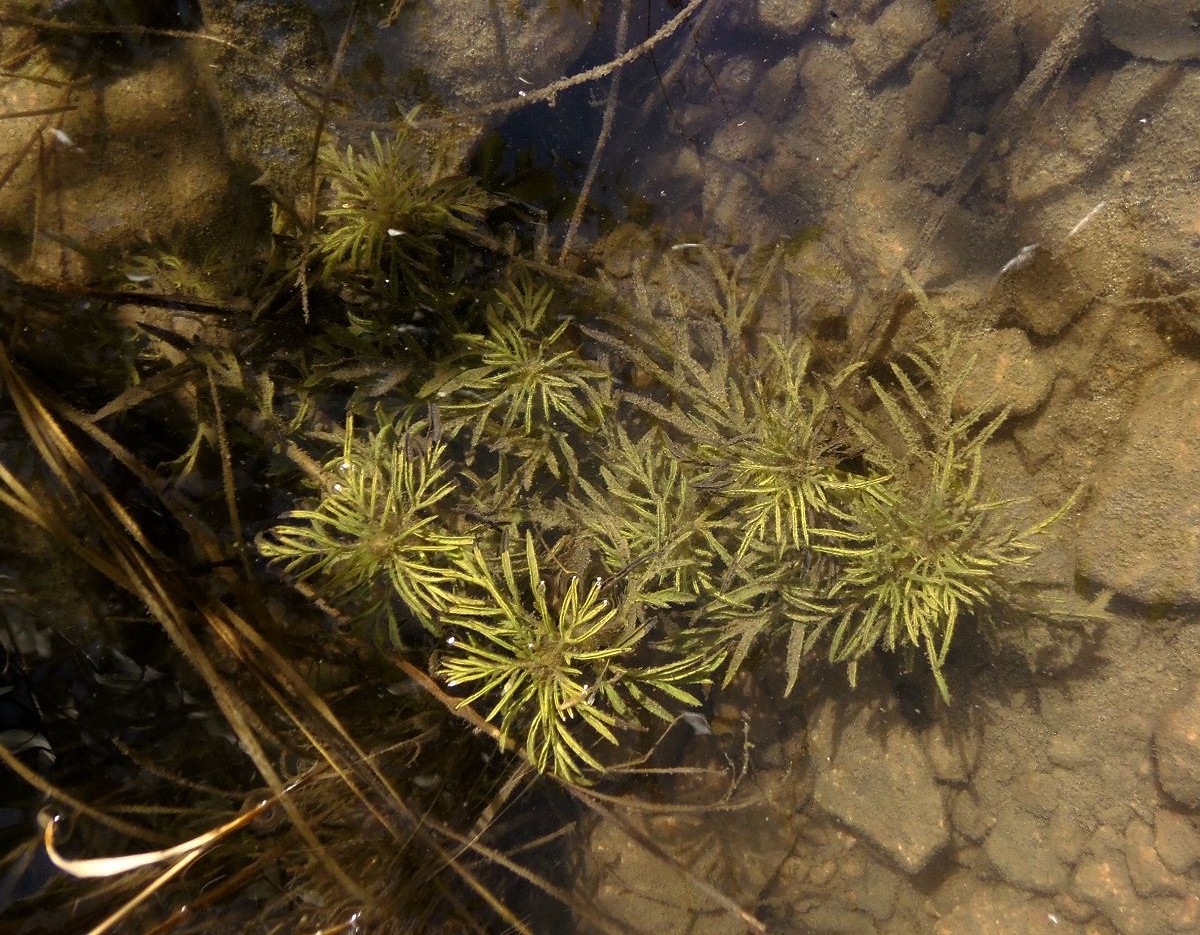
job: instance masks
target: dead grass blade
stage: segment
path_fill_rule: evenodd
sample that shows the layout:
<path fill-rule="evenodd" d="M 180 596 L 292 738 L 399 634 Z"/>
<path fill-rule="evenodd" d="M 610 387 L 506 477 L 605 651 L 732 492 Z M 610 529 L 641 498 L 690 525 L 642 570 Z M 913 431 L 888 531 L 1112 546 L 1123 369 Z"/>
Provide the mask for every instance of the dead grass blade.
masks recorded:
<path fill-rule="evenodd" d="M 215 702 L 241 744 L 303 838 L 334 880 L 353 898 L 362 899 L 366 894 L 329 853 L 291 799 L 259 738 L 270 735 L 261 719 L 217 670 L 194 629 L 202 618 L 213 624 L 217 619 L 203 614 L 164 576 L 173 564 L 150 544 L 139 526 L 66 435 L 52 413 L 12 363 L 4 346 L 0 343 L 0 379 L 7 388 L 26 431 L 42 459 L 60 485 L 62 495 L 88 520 L 88 526 L 103 544 L 103 550 L 85 544 L 7 470 L 0 467 L 0 482 L 9 489 L 0 491 L 0 500 L 63 541 L 69 548 L 116 584 L 140 599 L 209 688 Z"/>
<path fill-rule="evenodd" d="M 704 895 L 745 924 L 751 931 L 765 934 L 767 930 L 762 922 L 731 898 L 683 866 L 652 840 L 619 815 L 607 808 L 587 790 L 574 786 L 564 785 L 574 798 L 605 820 L 613 821 L 627 837 L 684 878 L 696 891 Z M 424 673 L 403 659 L 396 663 L 413 679 L 457 716 L 501 742 L 498 729 L 484 720 L 468 706 L 460 707 L 459 700 L 443 692 L 438 685 Z M 536 882 L 525 875 L 529 872 L 505 856 L 477 842 L 463 839 L 464 845 L 531 882 Z M 591 921 L 604 922 L 572 895 L 561 890 L 546 881 L 534 883 L 545 888 L 545 892 L 579 912 L 587 912 Z M 520 750 L 510 739 L 506 748 Z"/>
<path fill-rule="evenodd" d="M 514 932 L 530 931 L 461 857 L 465 849 L 492 859 L 493 852 L 413 811 L 381 769 L 287 657 L 243 616 L 226 604 L 201 595 L 180 592 L 168 574 L 172 564 L 149 543 L 137 523 L 96 474 L 60 426 L 55 410 L 115 456 L 154 492 L 186 529 L 200 555 L 214 561 L 225 556 L 217 537 L 193 517 L 180 501 L 171 497 L 163 482 L 86 416 L 58 403 L 47 404 L 15 367 L 0 344 L 0 376 L 37 451 L 59 485 L 67 503 L 47 503 L 0 464 L 0 501 L 60 540 L 112 582 L 138 596 L 208 686 L 213 699 L 294 827 L 328 873 L 353 900 L 367 900 L 368 894 L 326 849 L 267 756 L 259 738 L 271 735 L 262 720 L 215 667 L 196 632 L 209 632 L 260 686 L 346 790 L 401 848 L 417 837 L 435 856 L 437 866 L 448 868 Z M 169 859 L 191 860 L 257 813 L 255 809 L 212 832 L 167 850 L 74 867 L 117 872 Z M 82 541 L 61 517 L 70 509 L 83 514 L 103 545 L 98 547 Z M 509 861 L 511 869 L 555 896 L 553 885 Z M 234 497 L 232 471 L 223 470 L 227 498 Z M 58 800 L 91 814 L 83 802 L 60 795 Z M 126 913 L 150 894 L 147 890 L 122 910 Z M 228 443 L 221 447 L 222 460 L 231 465 Z M 184 868 L 177 863 L 166 873 L 173 874 Z M 229 513 L 236 523 L 236 504 Z"/>
<path fill-rule="evenodd" d="M 202 851 L 195 851 L 185 855 L 138 893 L 123 904 L 99 924 L 88 931 L 87 935 L 102 935 L 124 919 L 155 892 L 181 873 L 201 856 Z"/>
<path fill-rule="evenodd" d="M 163 849 L 114 857 L 76 859 L 64 857 L 55 844 L 54 837 L 59 817 L 44 810 L 37 817 L 43 828 L 43 841 L 48 857 L 57 868 L 70 875 L 79 878 L 103 878 L 121 875 L 149 866 L 192 855 L 198 856 L 230 834 L 244 827 L 274 803 L 275 799 L 269 798 L 220 826 L 179 844 Z"/>
<path fill-rule="evenodd" d="M 112 816 L 80 800 L 46 780 L 28 767 L 4 745 L 0 743 L 0 762 L 21 779 L 44 794 L 48 798 L 72 809 L 94 821 L 119 833 L 137 839 L 155 843 L 164 843 L 166 839 L 161 835 L 143 827 Z"/>

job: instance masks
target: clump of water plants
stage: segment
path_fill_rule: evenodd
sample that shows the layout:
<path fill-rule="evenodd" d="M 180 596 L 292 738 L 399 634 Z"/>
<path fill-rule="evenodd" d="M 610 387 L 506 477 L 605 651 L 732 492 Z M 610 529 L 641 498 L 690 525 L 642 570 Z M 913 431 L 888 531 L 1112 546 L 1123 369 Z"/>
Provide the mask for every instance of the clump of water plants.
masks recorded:
<path fill-rule="evenodd" d="M 570 782 L 586 782 L 614 761 L 597 746 L 623 747 L 648 714 L 669 721 L 679 709 L 699 706 L 720 672 L 727 682 L 748 659 L 782 643 L 788 692 L 817 655 L 846 666 L 853 685 L 862 658 L 876 651 L 901 653 L 908 665 L 922 658 L 943 698 L 950 698 L 945 669 L 955 630 L 968 618 L 995 627 L 1023 593 L 1019 570 L 1039 548 L 1039 537 L 1064 511 L 1030 524 L 1018 503 L 985 494 L 986 446 L 1005 420 L 982 407 L 960 414 L 954 404 L 971 363 L 961 359 L 958 341 L 916 289 L 928 336 L 882 376 L 868 376 L 863 362 L 818 360 L 814 343 L 788 323 L 768 324 L 776 257 L 730 264 L 703 250 L 698 264 L 677 261 L 654 292 L 645 276 L 633 304 L 614 303 L 582 329 L 568 312 L 589 306 L 574 293 L 520 273 L 500 288 L 430 362 L 424 384 L 382 431 L 361 440 L 348 419 L 342 456 L 330 462 L 325 492 L 314 507 L 292 512 L 264 543 L 264 550 L 335 603 L 350 603 L 385 621 L 395 645 L 428 648 L 430 670 L 540 769 Z"/>
<path fill-rule="evenodd" d="M 581 553 L 566 555 L 567 538 L 551 516 L 578 492 L 581 463 L 594 463 L 589 440 L 611 417 L 607 371 L 581 354 L 581 339 L 568 318 L 552 316 L 554 293 L 549 287 L 519 278 L 485 302 L 478 330 L 461 330 L 422 388 L 404 411 L 379 418 L 380 430 L 363 435 L 348 417 L 341 453 L 326 464 L 321 495 L 310 508 L 292 511 L 261 543 L 261 552 L 316 589 L 323 598 L 357 620 L 384 624 L 394 647 L 438 646 L 429 664 L 450 689 L 467 688 L 462 705 L 478 703 L 505 743 L 516 738 L 537 768 L 573 782 L 585 782 L 585 771 L 603 768 L 590 747 L 596 739 L 617 745 L 619 734 L 645 726 L 642 714 L 670 720 L 669 704 L 695 707 L 721 658 L 720 647 L 674 652 L 646 618 L 632 591 L 610 569 Z"/>
<path fill-rule="evenodd" d="M 422 146 L 410 114 L 389 137 L 371 134 L 369 148 L 326 146 L 322 151 L 320 167 L 329 184 L 329 205 L 322 212 L 315 247 L 324 279 L 360 279 L 382 298 L 408 297 L 418 302 L 443 304 L 442 291 L 448 281 L 446 269 L 463 260 L 454 249 L 460 240 L 476 231 L 491 201 L 472 178 L 455 170 L 443 146 Z"/>
<path fill-rule="evenodd" d="M 455 488 L 446 459 L 446 447 L 423 422 L 385 421 L 378 431 L 362 437 L 355 434 L 353 417 L 347 417 L 342 453 L 326 466 L 329 476 L 322 498 L 311 508 L 293 511 L 260 546 L 264 555 L 278 560 L 301 581 L 317 578 L 328 600 L 359 617 L 383 612 L 395 643 L 401 642 L 396 619 L 396 598 L 414 620 L 429 627 L 454 599 L 451 590 L 455 557 L 473 543 L 471 536 L 453 532 L 454 516 L 446 510 L 446 501 Z"/>
<path fill-rule="evenodd" d="M 578 338 L 571 335 L 571 318 L 553 316 L 554 290 L 522 277 L 496 290 L 493 298 L 486 303 L 480 330 L 463 330 L 454 336 L 454 350 L 439 362 L 434 374 L 418 391 L 418 396 L 431 401 L 448 431 L 465 435 L 467 455 L 489 453 L 495 457 L 488 486 L 500 493 L 514 480 L 526 492 L 542 470 L 561 480 L 565 471 L 579 474 L 578 435 L 597 431 L 604 423 L 609 405 L 607 370 L 581 355 Z"/>
<path fill-rule="evenodd" d="M 911 283 L 928 327 L 928 334 L 902 361 L 889 364 L 894 389 L 871 377 L 870 386 L 895 440 L 889 443 L 871 421 L 858 416 L 848 423 L 862 440 L 864 457 L 880 481 L 863 487 L 849 505 L 847 523 L 825 531 L 817 550 L 838 560 L 828 594 L 838 608 L 829 647 L 830 660 L 847 663 L 853 684 L 859 660 L 876 648 L 924 656 L 941 696 L 949 701 L 949 689 L 942 672 L 958 622 L 968 618 L 987 631 L 1002 627 L 1005 613 L 1024 601 L 1019 571 L 1041 548 L 1038 537 L 1065 513 L 1071 501 L 1047 517 L 1031 522 L 1022 518 L 1020 499 L 990 499 L 982 488 L 986 444 L 1007 419 L 1006 411 L 988 418 L 988 401 L 965 413 L 955 409 L 958 392 L 974 362 L 963 358 L 958 334 L 949 333 L 920 290 Z"/>
<path fill-rule="evenodd" d="M 635 654 L 649 633 L 621 600 L 604 596 L 615 592 L 601 577 L 584 584 L 578 575 L 548 582 L 543 576 L 532 534 L 526 531 L 523 552 L 505 548 L 497 562 L 487 559 L 478 546 L 461 556 L 459 590 L 443 618 L 446 645 L 439 654 L 438 673 L 451 688 L 465 687 L 471 692 L 461 704 L 483 701 L 488 721 L 498 721 L 502 738 L 519 735 L 533 765 L 569 781 L 584 781 L 584 769 L 601 771 L 605 768 L 580 735 L 583 729 L 617 747 L 617 731 L 640 725 L 639 711 L 670 721 L 673 716 L 655 695 L 694 707 L 701 701 L 687 686 L 703 682 L 714 662 L 705 653 L 694 653 L 655 664 L 635 664 Z"/>

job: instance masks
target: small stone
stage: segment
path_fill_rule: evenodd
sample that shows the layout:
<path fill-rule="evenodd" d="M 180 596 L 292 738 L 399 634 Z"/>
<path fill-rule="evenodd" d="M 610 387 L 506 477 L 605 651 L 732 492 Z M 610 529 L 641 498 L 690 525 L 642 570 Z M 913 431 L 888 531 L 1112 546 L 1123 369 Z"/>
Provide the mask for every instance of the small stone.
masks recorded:
<path fill-rule="evenodd" d="M 914 54 L 920 45 L 928 40 L 938 28 L 933 4 L 923 0 L 892 0 L 876 20 L 857 35 L 852 47 L 852 54 L 870 83 L 875 83 L 886 77 Z"/>
<path fill-rule="evenodd" d="M 1175 911 L 1168 917 L 1167 923 L 1174 932 L 1193 933 L 1200 930 L 1200 895 L 1193 892 L 1184 895 L 1182 899 L 1177 901 Z"/>
<path fill-rule="evenodd" d="M 823 5 L 824 0 L 758 0 L 757 5 L 758 19 L 764 27 L 785 35 L 796 35 L 808 29 Z"/>
<path fill-rule="evenodd" d="M 1076 898 L 1068 892 L 1063 891 L 1055 894 L 1054 903 L 1056 912 L 1062 917 L 1079 924 L 1085 924 L 1095 917 L 1097 911 L 1092 905 Z"/>
<path fill-rule="evenodd" d="M 1066 864 L 1072 866 L 1077 862 L 1085 846 L 1087 835 L 1093 828 L 1092 822 L 1071 805 L 1060 802 L 1048 820 L 1047 842 L 1061 860 Z M 1060 784 L 1060 788 L 1066 788 L 1065 784 Z"/>
<path fill-rule="evenodd" d="M 855 70 L 853 58 L 845 47 L 827 41 L 816 41 L 806 45 L 805 52 L 799 63 L 799 78 L 805 97 L 807 115 L 800 118 L 810 123 L 813 116 L 836 125 L 851 126 L 855 116 L 868 111 L 869 99 L 865 86 Z"/>
<path fill-rule="evenodd" d="M 1036 61 L 1059 33 L 1066 21 L 1074 13 L 1068 5 L 1048 4 L 1043 0 L 1014 0 L 1012 19 L 1022 43 L 1026 61 Z"/>
<path fill-rule="evenodd" d="M 772 139 L 772 128 L 761 118 L 753 113 L 728 122 L 717 131 L 712 141 L 710 152 L 719 158 L 733 162 L 745 162 L 763 154 L 770 148 Z"/>
<path fill-rule="evenodd" d="M 894 914 L 900 891 L 907 889 L 907 883 L 901 873 L 889 865 L 879 862 L 871 862 L 867 867 L 860 883 L 848 889 L 845 902 L 867 912 L 878 922 L 886 921 Z"/>
<path fill-rule="evenodd" d="M 1200 37 L 1195 26 L 1200 18 L 1200 3 L 1195 0 L 1105 0 L 1100 4 L 1099 21 L 1103 36 L 1116 47 L 1142 57 L 1163 61 L 1174 61 L 1200 58 Z"/>
<path fill-rule="evenodd" d="M 1150 935 L 1150 930 L 1141 917 L 1130 912 L 1137 907 L 1139 899 L 1133 888 L 1123 860 L 1118 857 L 1108 855 L 1101 857 L 1090 857 L 1081 862 L 1073 877 L 1075 894 L 1098 909 L 1111 921 L 1121 920 L 1125 923 L 1118 929 L 1125 935 Z"/>
<path fill-rule="evenodd" d="M 1144 821 L 1133 820 L 1125 831 L 1125 852 L 1127 868 L 1134 890 L 1143 898 L 1168 895 L 1181 896 L 1187 892 L 1187 883 L 1164 865 L 1155 849 L 1153 830 Z"/>
<path fill-rule="evenodd" d="M 950 843 L 947 817 L 941 793 L 920 741 L 895 705 L 885 701 L 882 712 L 863 705 L 845 719 L 842 707 L 827 702 L 816 712 L 810 732 L 810 754 L 816 775 L 813 800 L 834 817 L 887 854 L 907 873 L 917 874 Z"/>
<path fill-rule="evenodd" d="M 1200 809 L 1200 689 L 1194 684 L 1183 692 L 1182 697 L 1160 714 L 1153 737 L 1157 776 L 1162 789 L 1178 803 L 1189 809 Z"/>
<path fill-rule="evenodd" d="M 1061 800 L 1062 780 L 1052 772 L 1046 771 L 1040 761 L 1023 771 L 1012 780 L 1013 801 L 1019 808 L 1041 819 L 1048 820 L 1053 815 Z"/>
<path fill-rule="evenodd" d="M 1035 244 L 1026 244 L 1007 262 L 1014 264 L 1008 271 L 1001 273 L 998 283 L 1000 290 L 1007 297 L 1013 317 L 1024 329 L 1038 336 L 1047 337 L 1057 335 L 1081 313 L 1093 299 L 1093 294 L 1080 286 L 1066 259 L 1055 251 Z M 1025 250 L 1029 250 L 1028 260 L 1019 260 Z"/>
<path fill-rule="evenodd" d="M 964 359 L 975 358 L 975 365 L 966 376 L 955 402 L 956 410 L 966 412 L 985 405 L 991 414 L 1007 408 L 1015 415 L 1026 415 L 1042 405 L 1049 396 L 1053 379 L 1053 372 L 1037 355 L 1024 332 L 1015 327 L 969 336 L 962 341 L 960 353 Z"/>
<path fill-rule="evenodd" d="M 1073 731 L 1065 731 L 1051 737 L 1047 747 L 1047 754 L 1049 759 L 1054 765 L 1068 769 L 1072 769 L 1084 766 L 1093 755 L 1093 749 L 1084 742 L 1085 738 Z"/>
<path fill-rule="evenodd" d="M 932 931 L 936 935 L 1032 935 L 1059 935 L 1061 929 L 1052 917 L 1046 900 L 1003 885 L 992 884 L 984 886 L 975 885 L 965 889 L 959 896 L 954 905 L 941 915 Z"/>
<path fill-rule="evenodd" d="M 1056 852 L 1049 840 L 1048 827 L 1046 821 L 1010 804 L 1001 810 L 995 825 L 985 843 L 985 851 L 992 864 L 1008 883 L 1018 887 L 1052 894 L 1062 887 L 1070 876 L 1070 867 Z"/>
<path fill-rule="evenodd" d="M 1200 859 L 1200 834 L 1191 818 L 1165 808 L 1160 808 L 1155 815 L 1155 848 L 1164 865 L 1175 873 L 1183 874 L 1191 870 Z"/>
<path fill-rule="evenodd" d="M 982 842 L 995 824 L 995 815 L 989 810 L 984 808 L 980 802 L 976 793 L 969 789 L 963 789 L 956 794 L 952 801 L 950 814 L 955 831 L 970 841 Z"/>
<path fill-rule="evenodd" d="M 729 111 L 738 113 L 738 120 L 742 118 L 744 109 L 743 103 L 749 103 L 762 85 L 763 76 L 761 63 L 756 59 L 746 56 L 735 56 L 725 65 L 716 76 L 715 86 L 721 89 L 721 97 Z"/>
<path fill-rule="evenodd" d="M 1134 888 L 1127 865 L 1124 835 L 1111 825 L 1101 825 L 1088 843 L 1088 853 L 1079 863 L 1072 878 L 1071 891 L 1072 895 L 1096 907 L 1121 935 L 1156 935 L 1167 930 L 1166 914 L 1171 910 L 1174 901 L 1166 898 L 1151 900 L 1141 898 Z"/>
<path fill-rule="evenodd" d="M 553 0 L 531 0 L 519 3 L 478 4 L 449 0 L 423 0 L 419 3 L 405 3 L 394 27 L 373 32 L 369 47 L 385 73 L 384 83 L 395 81 L 402 87 L 418 73 L 426 94 L 450 110 L 474 108 L 517 95 L 519 91 L 546 86 L 562 77 L 596 32 L 596 23 L 584 6 Z M 238 7 L 254 4 L 223 4 Z"/>
<path fill-rule="evenodd" d="M 760 242 L 772 240 L 780 235 L 778 220 L 758 209 L 761 197 L 756 183 L 743 172 L 730 167 L 718 159 L 708 159 L 705 165 L 705 181 L 701 201 L 706 227 L 714 233 L 714 240 L 723 237 L 740 242 Z"/>
<path fill-rule="evenodd" d="M 950 98 L 951 85 L 950 78 L 931 63 L 924 63 L 917 67 L 905 93 L 905 111 L 909 130 L 928 130 L 938 122 Z"/>
<path fill-rule="evenodd" d="M 976 56 L 976 45 L 969 33 L 961 32 L 950 36 L 946 41 L 937 59 L 937 67 L 946 74 L 953 79 L 958 79 L 969 73 L 974 63 Z"/>
<path fill-rule="evenodd" d="M 632 276 L 643 259 L 652 253 L 655 248 L 652 238 L 642 225 L 622 224 L 610 232 L 598 242 L 592 254 L 598 258 L 606 273 L 615 278 L 623 279 Z"/>
<path fill-rule="evenodd" d="M 1125 436 L 1097 471 L 1097 480 L 1082 514 L 1078 539 L 1078 557 L 1081 571 L 1093 580 L 1143 604 L 1200 603 L 1200 451 L 1193 441 L 1200 436 L 1200 363 L 1181 359 L 1150 373 L 1125 421 Z M 1189 791 L 1190 807 L 1200 807 L 1200 778 L 1194 791 Z"/>

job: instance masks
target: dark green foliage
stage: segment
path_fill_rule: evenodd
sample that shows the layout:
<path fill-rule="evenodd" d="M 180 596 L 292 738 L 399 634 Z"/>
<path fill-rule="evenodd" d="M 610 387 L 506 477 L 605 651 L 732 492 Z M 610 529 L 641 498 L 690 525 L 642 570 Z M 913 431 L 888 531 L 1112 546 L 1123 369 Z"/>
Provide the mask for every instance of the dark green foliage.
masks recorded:
<path fill-rule="evenodd" d="M 331 186 L 331 206 L 322 212 L 322 225 L 315 244 L 325 279 L 350 275 L 363 276 L 378 293 L 385 296 L 405 295 L 442 305 L 439 289 L 446 281 L 445 268 L 453 260 L 448 254 L 452 239 L 473 233 L 490 203 L 472 179 L 449 169 L 444 154 L 423 152 L 410 121 L 405 120 L 390 139 L 372 134 L 370 151 L 362 152 L 348 146 L 343 152 L 331 147 L 322 152 L 321 167 Z"/>

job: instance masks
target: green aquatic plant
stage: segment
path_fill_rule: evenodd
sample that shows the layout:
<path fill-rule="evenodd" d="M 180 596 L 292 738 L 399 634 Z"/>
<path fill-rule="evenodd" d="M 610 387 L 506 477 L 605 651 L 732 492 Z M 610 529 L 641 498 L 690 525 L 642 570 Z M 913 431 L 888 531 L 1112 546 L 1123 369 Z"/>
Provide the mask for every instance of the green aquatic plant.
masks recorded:
<path fill-rule="evenodd" d="M 813 522 L 824 525 L 845 515 L 838 504 L 848 493 L 874 483 L 871 478 L 856 477 L 839 467 L 849 451 L 840 436 L 842 429 L 830 410 L 830 397 L 859 367 L 847 367 L 824 382 L 809 373 L 811 347 L 803 338 L 787 343 L 768 335 L 744 376 L 727 384 L 723 396 L 710 400 L 710 411 L 700 419 L 689 415 L 694 459 L 700 466 L 696 484 L 711 488 L 729 501 L 742 531 L 737 553 L 741 557 L 755 543 L 766 543 L 777 552 L 810 547 Z"/>
<path fill-rule="evenodd" d="M 363 442 L 355 436 L 353 418 L 347 418 L 342 454 L 326 466 L 329 477 L 323 496 L 313 508 L 292 511 L 259 544 L 264 556 L 283 563 L 286 570 L 301 580 L 318 579 L 322 595 L 337 605 L 355 598 L 363 615 L 382 609 L 387 613 L 394 641 L 400 641 L 390 599 L 397 595 L 414 618 L 429 628 L 455 599 L 455 559 L 473 544 L 473 536 L 452 531 L 453 518 L 443 513 L 444 504 L 456 488 L 445 459 L 446 447 L 424 424 L 387 423 Z"/>
<path fill-rule="evenodd" d="M 740 530 L 733 552 L 738 558 L 758 544 L 767 543 L 780 556 L 785 550 L 809 547 L 811 526 L 825 524 L 840 515 L 838 501 L 871 480 L 855 477 L 841 467 L 849 453 L 844 425 L 832 410 L 832 399 L 860 368 L 856 363 L 823 377 L 811 371 L 813 346 L 805 336 L 749 332 L 776 268 L 774 258 L 753 272 L 725 271 L 707 252 L 703 253 L 716 295 L 693 311 L 682 293 L 668 294 L 669 316 L 657 317 L 644 296 L 629 339 L 618 339 L 612 333 L 598 337 L 658 384 L 651 393 L 626 393 L 626 401 L 652 417 L 669 433 L 689 467 L 693 486 L 725 501 L 729 523 Z"/>
<path fill-rule="evenodd" d="M 585 782 L 589 770 L 602 771 L 606 768 L 591 749 L 596 739 L 620 746 L 617 730 L 639 726 L 639 712 L 670 720 L 673 716 L 660 698 L 693 707 L 701 704 L 696 689 L 705 683 L 719 658 L 703 654 L 679 655 L 658 664 L 635 666 L 633 654 L 645 650 L 647 628 L 630 620 L 626 607 L 603 596 L 607 590 L 599 578 L 586 585 L 572 575 L 562 588 L 543 580 L 533 537 L 526 532 L 522 563 L 506 548 L 497 562 L 489 561 L 478 546 L 460 556 L 462 586 L 441 616 L 447 635 L 436 673 L 452 688 L 467 687 L 470 692 L 459 705 L 483 701 L 487 707 L 485 719 L 498 723 L 503 742 L 517 738 L 535 767 L 569 782 Z"/>
<path fill-rule="evenodd" d="M 343 275 L 363 276 L 383 296 L 409 295 L 423 302 L 442 303 L 441 287 L 445 282 L 446 251 L 453 237 L 465 237 L 476 230 L 491 201 L 471 178 L 449 168 L 447 154 L 422 148 L 410 119 L 401 122 L 393 136 L 382 138 L 372 133 L 370 149 L 362 151 L 348 145 L 343 152 L 331 146 L 321 151 L 321 170 L 330 183 L 332 204 L 322 212 L 322 222 L 315 244 L 325 280 Z"/>
<path fill-rule="evenodd" d="M 396 605 L 440 638 L 430 669 L 497 728 L 503 745 L 521 745 L 535 768 L 578 784 L 605 770 L 604 746 L 623 747 L 646 713 L 667 720 L 679 705 L 694 706 L 718 671 L 727 683 L 755 653 L 779 651 L 789 694 L 818 653 L 847 667 L 852 684 L 866 655 L 886 651 L 924 659 L 943 698 L 950 697 L 944 670 L 955 632 L 966 618 L 991 628 L 1023 597 L 1020 569 L 1039 549 L 1039 536 L 1063 511 L 1036 523 L 1021 521 L 1019 502 L 985 495 L 986 447 L 1005 419 L 985 405 L 960 413 L 955 404 L 972 363 L 921 295 L 930 335 L 904 358 L 872 377 L 856 362 L 817 361 L 813 343 L 786 330 L 756 334 L 754 305 L 768 292 L 769 262 L 749 276 L 709 270 L 717 298 L 667 291 L 667 314 L 645 297 L 626 323 L 584 328 L 585 346 L 549 288 L 525 277 L 497 291 L 477 329 L 455 335 L 450 350 L 427 364 L 417 396 L 431 411 L 429 423 L 398 420 L 361 439 L 348 424 L 341 458 L 329 464 L 326 491 L 317 506 L 290 514 L 263 543 L 263 552 L 316 585 L 319 596 L 360 613 L 385 613 L 397 639 Z M 629 364 L 638 384 L 593 358 L 606 347 Z M 519 528 L 524 548 L 507 546 Z"/>
<path fill-rule="evenodd" d="M 608 371 L 582 356 L 577 343 L 570 340 L 571 319 L 552 320 L 550 314 L 555 292 L 524 277 L 495 292 L 495 298 L 486 308 L 482 333 L 464 332 L 457 336 L 458 350 L 417 393 L 436 405 L 447 431 L 470 430 L 469 445 L 474 449 L 485 443 L 494 453 L 515 458 L 523 467 L 524 486 L 528 487 L 532 469 L 545 465 L 558 477 L 567 468 L 578 474 L 578 461 L 570 431 L 595 432 L 602 426 L 609 404 Z"/>
<path fill-rule="evenodd" d="M 1023 602 L 1019 571 L 1041 548 L 1038 538 L 1069 509 L 1072 499 L 1046 518 L 1031 523 L 1023 518 L 1024 498 L 992 499 L 984 491 L 985 447 L 1008 416 L 1004 411 L 989 416 L 990 400 L 967 412 L 958 411 L 959 390 L 975 363 L 961 354 L 960 334 L 949 332 L 922 292 L 910 281 L 930 332 L 906 358 L 907 368 L 894 361 L 888 369 L 897 389 L 888 389 L 875 377 L 869 381 L 890 430 L 890 442 L 874 421 L 856 413 L 849 424 L 864 442 L 864 458 L 878 479 L 861 489 L 849 509 L 848 522 L 823 531 L 813 548 L 837 560 L 827 596 L 837 603 L 828 655 L 832 661 L 846 663 L 853 684 L 860 659 L 877 648 L 924 656 L 941 696 L 948 701 L 950 692 L 942 671 L 959 621 L 968 617 L 985 630 L 999 626 L 1005 611 Z"/>
<path fill-rule="evenodd" d="M 830 660 L 847 663 L 853 684 L 859 660 L 874 648 L 923 654 L 942 698 L 949 701 L 949 689 L 942 671 L 959 621 L 969 616 L 977 626 L 999 626 L 1001 610 L 1014 603 L 1017 591 L 1007 578 L 1041 550 L 1036 538 L 1061 515 L 1061 511 L 1030 525 L 1017 524 L 1010 510 L 1017 500 L 985 500 L 978 491 L 979 450 L 960 456 L 951 446 L 943 453 L 941 469 L 916 489 L 890 483 L 878 485 L 858 501 L 851 525 L 840 533 L 844 544 L 821 543 L 816 548 L 841 560 L 828 595 L 840 605 L 830 643 Z"/>
<path fill-rule="evenodd" d="M 836 613 L 838 605 L 829 595 L 830 562 L 811 552 L 793 553 L 782 561 L 774 550 L 759 546 L 744 554 L 730 568 L 719 588 L 714 590 L 703 611 L 708 633 L 701 631 L 701 639 L 717 640 L 729 646 L 724 684 L 729 684 L 753 651 L 765 642 L 781 639 L 784 645 L 785 696 L 790 695 L 798 681 L 802 666 L 827 625 Z"/>
<path fill-rule="evenodd" d="M 595 484 L 584 477 L 577 478 L 579 494 L 571 500 L 572 516 L 596 548 L 608 575 L 623 574 L 646 607 L 665 607 L 690 601 L 714 587 L 706 555 L 721 548 L 715 527 L 716 515 L 702 507 L 700 494 L 693 488 L 686 468 L 672 450 L 670 441 L 659 427 L 651 427 L 634 442 L 623 425 L 612 426 L 600 454 L 599 478 Z"/>
<path fill-rule="evenodd" d="M 106 283 L 121 291 L 132 292 L 154 292 L 180 298 L 216 303 L 225 301 L 232 289 L 242 284 L 245 274 L 233 259 L 225 256 L 215 250 L 210 250 L 198 260 L 188 259 L 177 250 L 158 245 L 148 245 L 126 258 L 105 277 Z"/>
<path fill-rule="evenodd" d="M 814 345 L 804 336 L 750 332 L 758 304 L 770 291 L 771 262 L 748 274 L 722 268 L 705 254 L 708 289 L 667 291 L 650 300 L 645 283 L 630 322 L 593 335 L 636 368 L 647 385 L 620 397 L 665 440 L 654 453 L 653 477 L 632 488 L 608 466 L 604 497 L 584 486 L 587 500 L 611 504 L 611 518 L 581 514 L 608 559 L 668 571 L 661 579 L 674 606 L 692 608 L 685 639 L 694 645 L 724 643 L 728 649 L 727 681 L 758 647 L 782 642 L 788 693 L 797 683 L 803 662 L 822 647 L 832 661 L 847 665 L 853 683 L 861 658 L 877 650 L 924 656 L 942 697 L 950 696 L 943 671 L 956 627 L 967 616 L 988 631 L 1006 610 L 1024 602 L 1019 570 L 1040 550 L 1039 537 L 1067 508 L 1037 523 L 1023 519 L 1023 501 L 988 498 L 983 481 L 987 444 L 1005 421 L 985 403 L 967 413 L 955 409 L 973 362 L 961 354 L 961 342 L 911 282 L 928 335 L 906 358 L 889 366 L 890 386 L 875 377 L 859 378 L 865 368 L 857 361 L 813 366 Z M 691 499 L 686 515 L 703 521 L 703 536 L 680 521 L 683 489 Z M 608 458 L 629 463 L 627 450 L 609 445 Z M 877 403 L 868 416 L 858 409 L 864 397 Z"/>

